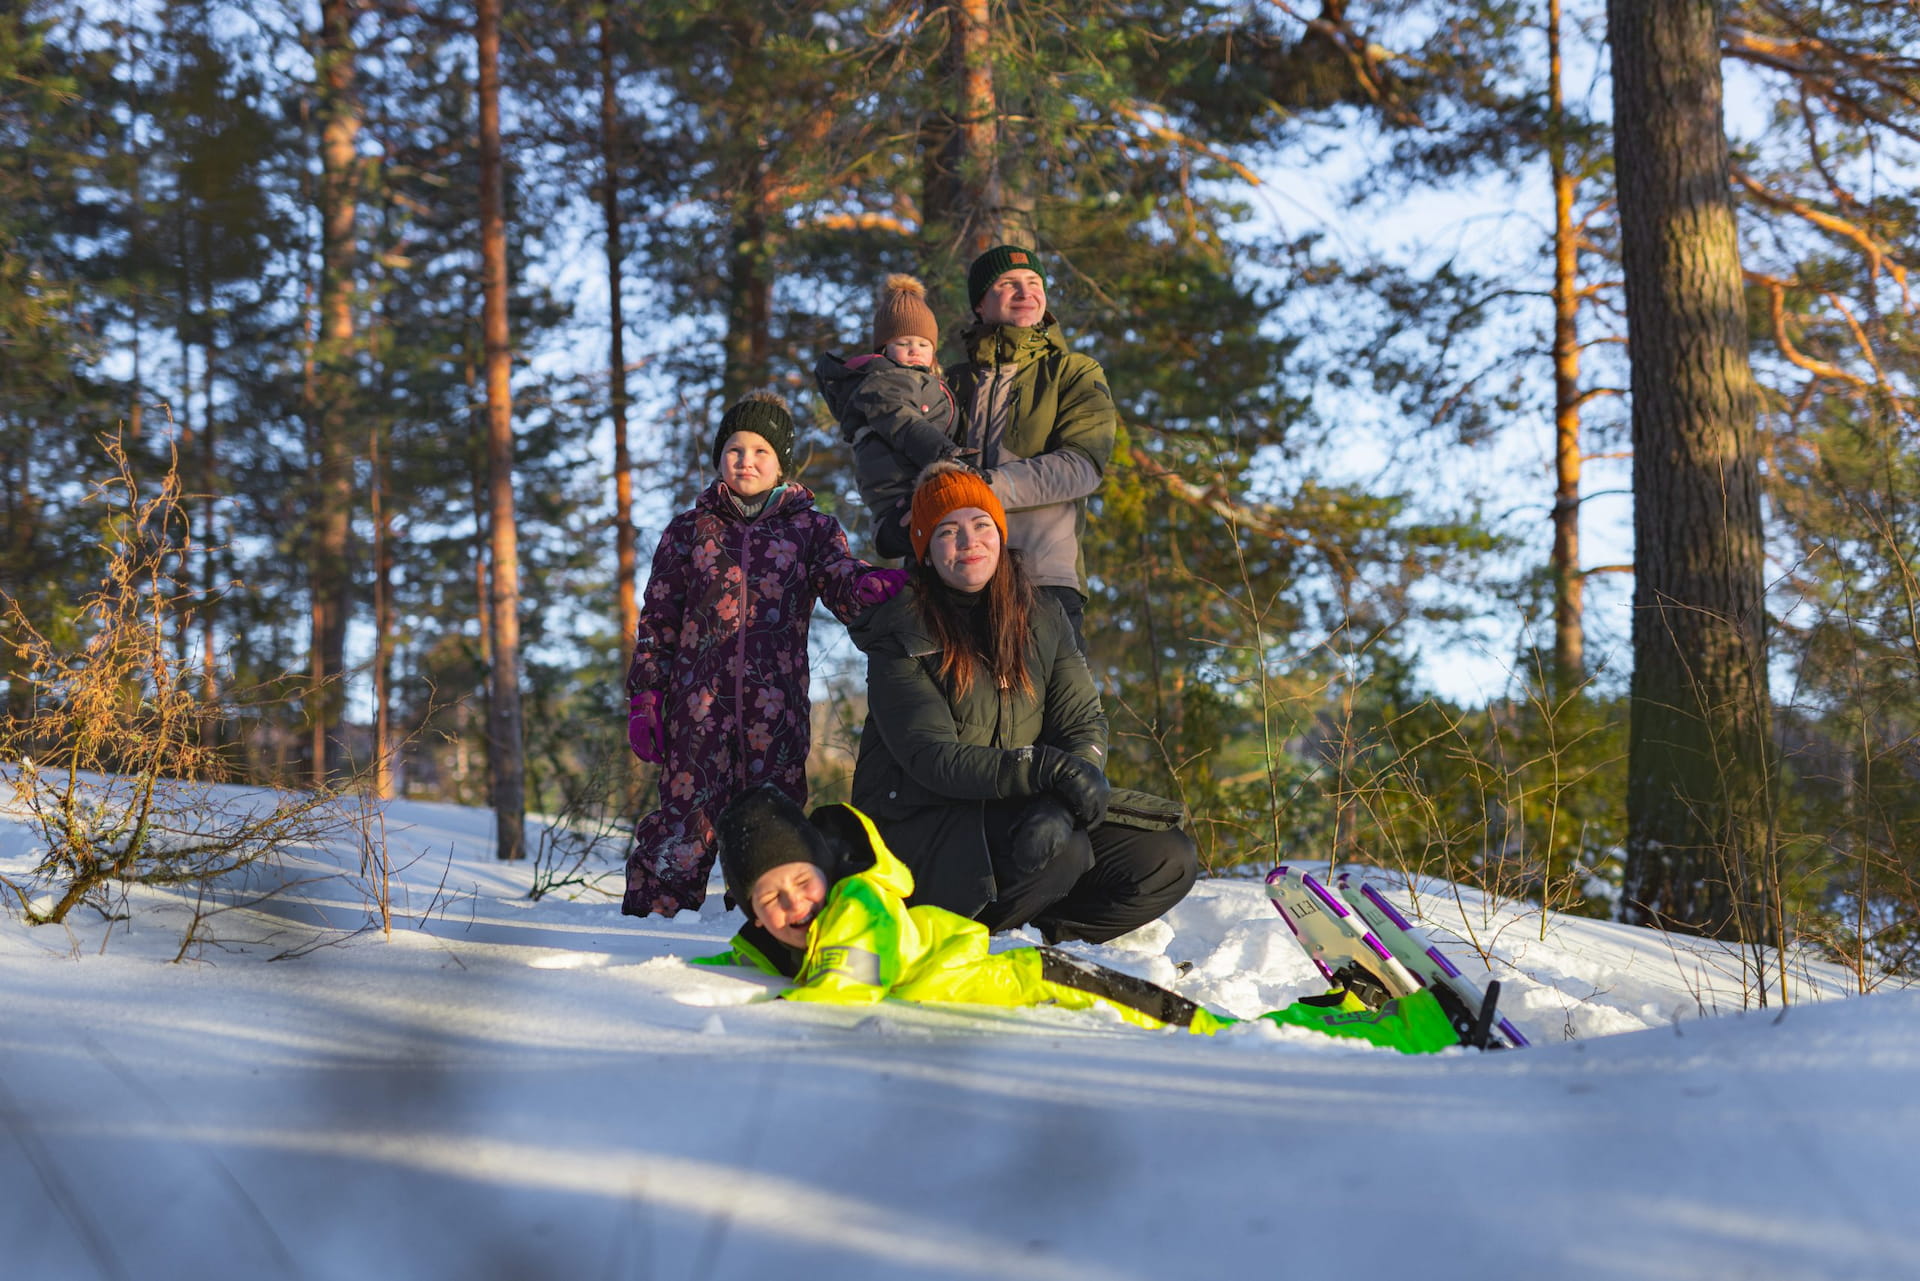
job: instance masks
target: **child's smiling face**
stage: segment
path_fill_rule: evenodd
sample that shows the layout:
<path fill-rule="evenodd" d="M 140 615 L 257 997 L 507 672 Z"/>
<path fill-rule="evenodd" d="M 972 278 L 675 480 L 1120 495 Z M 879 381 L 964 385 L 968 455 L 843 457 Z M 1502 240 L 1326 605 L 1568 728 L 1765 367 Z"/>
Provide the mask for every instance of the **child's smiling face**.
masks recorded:
<path fill-rule="evenodd" d="M 778 865 L 761 874 L 750 889 L 748 906 L 754 917 L 775 938 L 791 947 L 802 949 L 806 948 L 808 928 L 827 898 L 828 886 L 822 871 L 812 863 L 798 861 Z"/>
<path fill-rule="evenodd" d="M 780 467 L 778 455 L 771 444 L 763 437 L 751 431 L 738 431 L 730 435 L 723 446 L 720 465 L 720 477 L 734 494 L 745 499 L 753 499 L 773 488 L 780 480 Z"/>
<path fill-rule="evenodd" d="M 891 340 L 881 348 L 882 353 L 900 365 L 915 366 L 925 368 L 931 366 L 934 353 L 934 344 L 924 337 L 916 335 L 902 335 Z"/>

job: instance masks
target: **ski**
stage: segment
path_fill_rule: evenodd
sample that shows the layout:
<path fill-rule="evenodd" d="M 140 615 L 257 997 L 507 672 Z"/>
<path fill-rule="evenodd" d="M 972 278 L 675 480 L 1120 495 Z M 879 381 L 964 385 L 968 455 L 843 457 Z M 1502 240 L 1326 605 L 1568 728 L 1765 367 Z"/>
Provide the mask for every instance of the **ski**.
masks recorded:
<path fill-rule="evenodd" d="M 1266 876 L 1267 894 L 1317 968 L 1332 985 L 1344 987 L 1372 1008 L 1417 990 L 1421 985 L 1412 972 L 1373 934 L 1349 907 L 1304 869 L 1281 865 Z"/>
<path fill-rule="evenodd" d="M 1403 966 L 1440 997 L 1464 1044 L 1476 1044 L 1481 1048 L 1524 1048 L 1530 1044 L 1508 1018 L 1494 1014 L 1500 984 L 1490 980 L 1484 991 L 1465 976 L 1439 949 L 1414 932 L 1413 926 L 1372 884 L 1344 871 L 1336 879 L 1337 888 L 1358 917 Z M 1492 1036 L 1496 1030 L 1504 1043 Z"/>

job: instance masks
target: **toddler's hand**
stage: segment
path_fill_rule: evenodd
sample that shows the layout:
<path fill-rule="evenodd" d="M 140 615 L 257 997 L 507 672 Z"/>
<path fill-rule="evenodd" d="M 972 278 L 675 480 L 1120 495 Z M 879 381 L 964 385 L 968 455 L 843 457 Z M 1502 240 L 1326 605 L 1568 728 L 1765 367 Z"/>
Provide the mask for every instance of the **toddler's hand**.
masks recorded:
<path fill-rule="evenodd" d="M 644 691 L 630 699 L 629 740 L 631 749 L 640 760 L 657 765 L 664 763 L 665 747 L 665 727 L 660 712 L 660 696 L 654 691 Z"/>
<path fill-rule="evenodd" d="M 855 589 L 856 597 L 863 603 L 870 606 L 884 603 L 898 593 L 910 579 L 906 569 L 874 569 L 856 580 Z"/>

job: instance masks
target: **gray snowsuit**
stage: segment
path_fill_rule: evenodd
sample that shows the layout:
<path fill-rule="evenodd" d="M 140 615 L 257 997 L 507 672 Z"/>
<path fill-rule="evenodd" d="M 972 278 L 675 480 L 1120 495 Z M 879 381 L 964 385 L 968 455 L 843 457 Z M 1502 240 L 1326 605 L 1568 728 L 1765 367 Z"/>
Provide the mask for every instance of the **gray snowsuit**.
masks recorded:
<path fill-rule="evenodd" d="M 816 384 L 840 426 L 842 438 L 853 447 L 857 487 L 872 520 L 875 550 L 883 557 L 902 558 L 912 555 L 904 519 L 918 474 L 927 464 L 959 455 L 956 402 L 942 380 L 928 369 L 899 364 L 881 353 L 868 353 L 845 361 L 830 353 L 820 356 L 814 369 Z"/>

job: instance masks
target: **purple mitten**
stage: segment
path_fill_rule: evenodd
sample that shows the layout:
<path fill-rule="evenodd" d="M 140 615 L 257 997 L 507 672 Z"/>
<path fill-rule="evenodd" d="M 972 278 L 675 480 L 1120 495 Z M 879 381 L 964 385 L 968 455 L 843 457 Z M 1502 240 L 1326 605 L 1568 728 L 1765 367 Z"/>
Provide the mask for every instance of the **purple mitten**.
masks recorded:
<path fill-rule="evenodd" d="M 665 728 L 659 709 L 660 699 L 655 691 L 643 691 L 630 699 L 629 742 L 632 750 L 640 760 L 653 764 L 663 764 L 665 752 Z"/>
<path fill-rule="evenodd" d="M 855 582 L 855 594 L 862 603 L 870 606 L 884 603 L 898 593 L 908 583 L 909 575 L 905 569 L 874 569 L 862 576 Z"/>

